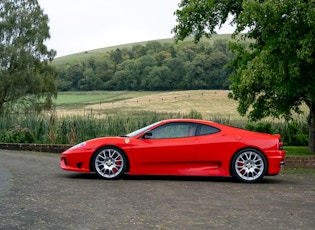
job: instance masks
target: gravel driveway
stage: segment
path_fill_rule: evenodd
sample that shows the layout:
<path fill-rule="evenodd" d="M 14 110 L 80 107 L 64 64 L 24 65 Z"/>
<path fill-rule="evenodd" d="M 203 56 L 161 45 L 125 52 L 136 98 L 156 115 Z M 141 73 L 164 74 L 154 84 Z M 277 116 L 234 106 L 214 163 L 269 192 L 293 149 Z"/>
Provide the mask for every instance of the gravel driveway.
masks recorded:
<path fill-rule="evenodd" d="M 217 229 L 306 229 L 313 230 L 315 225 L 315 173 L 283 173 L 274 177 L 266 177 L 261 183 L 253 184 L 238 183 L 231 178 L 169 177 L 135 177 L 127 176 L 120 180 L 114 181 L 107 181 L 99 179 L 93 174 L 84 174 L 62 171 L 59 167 L 59 154 L 25 152 L 0 150 L 0 229 L 8 230 L 15 229 L 117 229 Z"/>

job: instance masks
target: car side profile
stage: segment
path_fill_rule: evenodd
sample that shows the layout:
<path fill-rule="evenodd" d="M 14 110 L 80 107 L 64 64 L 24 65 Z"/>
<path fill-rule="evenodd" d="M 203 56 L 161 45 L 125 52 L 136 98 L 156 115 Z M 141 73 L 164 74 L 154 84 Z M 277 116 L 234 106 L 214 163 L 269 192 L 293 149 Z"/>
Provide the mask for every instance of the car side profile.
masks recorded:
<path fill-rule="evenodd" d="M 224 177 L 232 176 L 240 181 L 249 183 L 260 181 L 265 175 L 277 175 L 284 164 L 285 154 L 279 133 L 274 135 L 249 131 L 204 120 L 190 119 L 170 119 L 157 122 L 123 136 L 111 137 L 101 137 L 86 141 L 72 147 L 61 154 L 60 167 L 65 170 L 81 172 L 94 172 L 103 179 L 117 179 L 126 174 L 135 175 L 215 176 Z"/>

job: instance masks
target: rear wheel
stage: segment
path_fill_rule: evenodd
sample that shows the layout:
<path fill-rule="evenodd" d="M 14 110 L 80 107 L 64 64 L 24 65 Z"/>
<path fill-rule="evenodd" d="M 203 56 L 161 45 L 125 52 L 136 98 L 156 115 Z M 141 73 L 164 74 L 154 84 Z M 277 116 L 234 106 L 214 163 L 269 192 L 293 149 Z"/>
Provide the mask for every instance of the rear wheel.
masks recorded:
<path fill-rule="evenodd" d="M 92 165 L 94 169 L 94 170 L 98 176 L 104 179 L 117 179 L 121 177 L 124 173 L 126 169 L 126 165 L 127 161 L 125 156 L 123 152 L 120 150 L 116 148 L 112 147 L 105 147 L 105 148 L 98 150 L 94 156 L 92 160 Z"/>
<path fill-rule="evenodd" d="M 232 175 L 239 180 L 243 182 L 247 182 L 248 183 L 260 181 L 266 174 L 267 172 L 267 162 L 266 158 L 260 151 L 252 149 L 246 149 L 237 153 L 233 158 L 231 167 Z"/>

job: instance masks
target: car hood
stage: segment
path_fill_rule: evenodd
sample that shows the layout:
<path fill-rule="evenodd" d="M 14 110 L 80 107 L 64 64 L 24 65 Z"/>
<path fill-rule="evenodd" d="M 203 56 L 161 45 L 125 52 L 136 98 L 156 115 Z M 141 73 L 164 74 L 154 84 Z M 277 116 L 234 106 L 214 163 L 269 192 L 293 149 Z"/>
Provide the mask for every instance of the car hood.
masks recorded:
<path fill-rule="evenodd" d="M 123 149 L 129 148 L 130 144 L 132 138 L 126 137 L 121 137 L 117 136 L 115 137 L 103 137 L 92 139 L 85 141 L 73 146 L 64 152 L 64 153 L 73 152 L 88 152 L 92 151 L 94 152 L 95 150 L 105 146 L 109 146 L 114 145 L 112 146 L 117 146 Z"/>

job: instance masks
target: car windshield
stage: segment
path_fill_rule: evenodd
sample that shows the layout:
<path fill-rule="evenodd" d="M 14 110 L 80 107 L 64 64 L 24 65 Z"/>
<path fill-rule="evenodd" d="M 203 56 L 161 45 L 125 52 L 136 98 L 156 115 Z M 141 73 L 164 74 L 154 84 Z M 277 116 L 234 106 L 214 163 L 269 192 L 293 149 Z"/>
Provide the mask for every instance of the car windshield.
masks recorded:
<path fill-rule="evenodd" d="M 150 129 L 152 127 L 160 123 L 161 121 L 154 123 L 142 128 L 135 131 L 126 135 L 126 137 L 132 137 L 136 136 L 145 131 Z"/>

